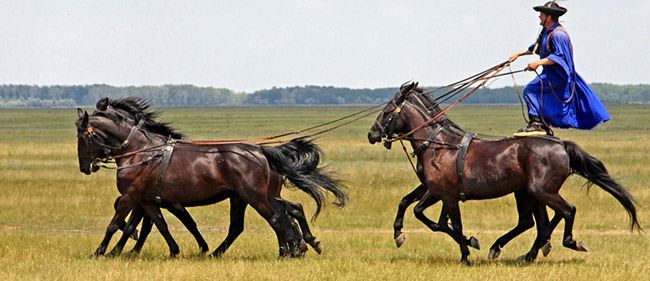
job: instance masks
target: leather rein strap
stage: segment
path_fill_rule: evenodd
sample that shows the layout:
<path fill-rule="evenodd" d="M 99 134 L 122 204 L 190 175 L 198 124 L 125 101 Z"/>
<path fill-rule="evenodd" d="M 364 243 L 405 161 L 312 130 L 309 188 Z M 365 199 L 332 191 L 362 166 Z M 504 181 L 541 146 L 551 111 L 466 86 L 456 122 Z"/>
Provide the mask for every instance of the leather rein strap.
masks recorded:
<path fill-rule="evenodd" d="M 468 130 L 461 141 L 459 150 L 457 156 L 457 165 L 458 183 L 460 191 L 460 200 L 464 202 L 467 198 L 466 197 L 466 192 L 467 190 L 465 185 L 463 182 L 464 176 L 464 167 L 466 155 L 470 144 L 475 135 L 476 134 Z"/>
<path fill-rule="evenodd" d="M 157 192 L 155 198 L 155 202 L 160 205 L 162 201 L 162 187 L 166 171 L 169 165 L 174 148 L 175 143 L 173 139 L 170 139 L 167 143 L 163 151 L 162 161 L 161 162 L 161 166 L 159 174 L 157 178 Z"/>

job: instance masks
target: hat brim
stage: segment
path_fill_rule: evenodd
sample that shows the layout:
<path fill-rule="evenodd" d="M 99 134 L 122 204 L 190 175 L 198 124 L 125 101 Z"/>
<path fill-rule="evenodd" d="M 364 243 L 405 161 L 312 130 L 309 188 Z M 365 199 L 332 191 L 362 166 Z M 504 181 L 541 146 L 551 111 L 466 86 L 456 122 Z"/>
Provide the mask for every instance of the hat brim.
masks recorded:
<path fill-rule="evenodd" d="M 533 10 L 540 12 L 553 16 L 559 16 L 557 17 L 564 15 L 567 11 L 567 9 L 563 8 L 560 9 L 543 6 L 537 6 L 532 8 L 535 9 Z"/>

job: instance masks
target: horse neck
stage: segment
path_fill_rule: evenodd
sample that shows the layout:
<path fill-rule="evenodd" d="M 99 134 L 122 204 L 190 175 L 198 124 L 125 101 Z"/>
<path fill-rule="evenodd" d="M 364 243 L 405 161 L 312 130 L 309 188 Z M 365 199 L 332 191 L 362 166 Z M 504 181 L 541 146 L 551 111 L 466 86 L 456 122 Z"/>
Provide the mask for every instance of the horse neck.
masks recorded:
<path fill-rule="evenodd" d="M 412 148 L 415 149 L 419 147 L 424 141 L 429 139 L 434 132 L 434 131 L 443 126 L 443 130 L 435 136 L 434 140 L 446 143 L 459 143 L 465 132 L 456 125 L 444 115 L 440 115 L 432 122 L 413 133 L 411 143 Z M 410 131 L 417 128 L 422 124 L 429 120 L 439 112 L 429 111 L 428 108 L 424 109 L 412 104 L 407 112 L 409 123 L 408 121 L 407 130 Z"/>
<path fill-rule="evenodd" d="M 119 124 L 113 123 L 116 127 L 112 132 L 114 140 L 110 144 L 117 147 L 122 145 L 127 139 L 129 144 L 118 151 L 112 151 L 113 156 L 141 150 L 160 145 L 165 144 L 165 138 L 154 134 L 147 134 L 140 128 L 135 130 L 132 137 L 129 139 L 130 132 L 137 126 L 130 124 L 126 125 L 123 123 Z M 122 158 L 117 159 L 118 164 L 125 160 Z"/>
<path fill-rule="evenodd" d="M 411 131 L 417 128 L 424 123 L 430 120 L 431 116 L 423 109 L 411 103 L 408 109 L 404 110 L 405 116 L 408 120 L 407 125 L 407 131 Z M 419 147 L 422 142 L 430 137 L 433 132 L 442 125 L 439 122 L 435 121 L 415 131 L 411 136 L 414 140 L 410 140 L 413 149 Z"/>

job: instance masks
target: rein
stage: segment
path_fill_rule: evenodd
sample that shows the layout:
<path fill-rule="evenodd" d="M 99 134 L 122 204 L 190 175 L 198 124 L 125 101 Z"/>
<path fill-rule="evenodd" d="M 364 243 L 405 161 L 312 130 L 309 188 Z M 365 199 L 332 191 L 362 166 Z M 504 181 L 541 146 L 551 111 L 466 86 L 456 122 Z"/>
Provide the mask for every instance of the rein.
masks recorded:
<path fill-rule="evenodd" d="M 483 86 L 491 79 L 495 77 L 505 66 L 509 64 L 509 61 L 507 61 L 494 67 L 493 68 L 483 72 L 479 77 L 471 81 L 470 85 L 479 81 L 484 80 L 480 84 L 457 100 L 453 103 L 442 110 L 429 119 L 410 131 L 396 138 L 386 139 L 385 138 L 385 142 L 391 143 L 400 140 L 404 139 L 419 130 L 430 124 L 450 109 L 457 105 L 459 103 L 473 93 L 478 89 Z M 491 73 L 495 73 L 489 76 L 487 76 Z M 465 88 L 468 85 L 464 85 Z M 462 80 L 464 81 L 468 79 Z"/>
<path fill-rule="evenodd" d="M 187 145 L 214 145 L 235 144 L 261 142 L 260 145 L 284 143 L 290 140 L 284 140 L 268 141 L 292 135 L 297 135 L 315 129 L 336 123 L 360 115 L 348 121 L 302 137 L 305 138 L 316 136 L 339 128 L 352 123 L 369 116 L 375 114 L 379 111 L 378 107 L 385 105 L 387 103 L 383 103 L 360 111 L 317 125 L 286 133 L 266 137 L 249 139 L 235 140 L 209 141 L 201 141 L 175 140 L 175 143 Z M 147 164 L 156 158 L 161 157 L 162 153 L 160 152 L 138 163 L 121 167 L 114 167 L 97 164 L 100 163 L 111 163 L 111 160 L 128 157 L 145 152 L 154 151 L 167 146 L 167 144 L 162 144 L 150 147 L 140 149 L 117 155 L 110 155 L 110 150 L 121 150 L 127 147 L 135 132 L 142 127 L 144 120 L 141 120 L 136 126 L 132 128 L 127 138 L 119 147 L 115 147 L 96 142 L 99 145 L 108 150 L 107 153 L 108 157 L 104 158 L 98 158 L 92 163 L 98 167 L 119 170 Z M 92 134 L 92 127 L 87 130 Z"/>

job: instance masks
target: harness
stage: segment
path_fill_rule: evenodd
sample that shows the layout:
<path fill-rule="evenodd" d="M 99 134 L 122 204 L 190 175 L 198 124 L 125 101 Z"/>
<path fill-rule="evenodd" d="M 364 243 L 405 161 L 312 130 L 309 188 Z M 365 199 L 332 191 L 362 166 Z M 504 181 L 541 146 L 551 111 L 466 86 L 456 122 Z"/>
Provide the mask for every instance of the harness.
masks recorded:
<path fill-rule="evenodd" d="M 457 156 L 457 167 L 458 183 L 460 187 L 460 200 L 464 202 L 466 199 L 466 193 L 467 189 L 463 182 L 464 176 L 464 167 L 466 155 L 470 144 L 472 140 L 476 134 L 470 131 L 467 131 L 463 138 L 462 138 Z"/>
<path fill-rule="evenodd" d="M 159 174 L 157 178 L 157 193 L 155 197 L 155 202 L 160 205 L 162 201 L 162 185 L 164 180 L 164 176 L 169 165 L 174 148 L 175 142 L 171 137 L 163 150 L 163 154 L 161 162 L 161 166 Z"/>
<path fill-rule="evenodd" d="M 433 142 L 435 138 L 435 137 L 445 128 L 441 126 L 434 130 L 428 139 L 426 140 L 418 147 L 411 153 L 411 157 L 413 157 L 416 155 L 421 151 L 427 148 Z"/>
<path fill-rule="evenodd" d="M 459 196 L 460 200 L 464 202 L 467 200 L 467 187 L 462 183 L 465 177 L 464 172 L 464 168 L 466 156 L 471 141 L 475 138 L 476 134 L 467 130 L 459 145 L 457 145 L 458 151 L 456 164 L 459 188 L 460 193 Z M 394 123 L 398 116 L 402 111 L 403 106 L 407 103 L 406 97 L 403 102 L 398 106 L 393 100 L 393 104 L 397 107 L 395 109 L 386 122 L 386 126 L 381 126 L 383 131 L 390 137 L 394 128 Z M 428 148 L 430 144 L 434 142 L 435 137 L 442 132 L 445 127 L 441 126 L 436 128 L 426 140 L 411 153 L 411 157 L 413 157 L 423 150 Z M 413 104 L 416 109 L 427 115 L 427 112 L 421 110 L 417 105 Z M 407 159 L 411 160 L 407 153 Z M 404 146 L 404 150 L 406 153 L 406 149 Z M 411 164 L 413 166 L 412 161 Z"/>
<path fill-rule="evenodd" d="M 564 32 L 567 36 L 569 44 L 570 49 L 573 57 L 573 49 L 570 37 L 567 31 L 562 25 L 558 25 L 552 30 L 549 33 L 546 40 L 546 46 L 547 54 L 550 54 L 554 52 L 553 46 L 552 46 L 551 42 L 552 36 L 555 31 L 560 30 Z"/>

